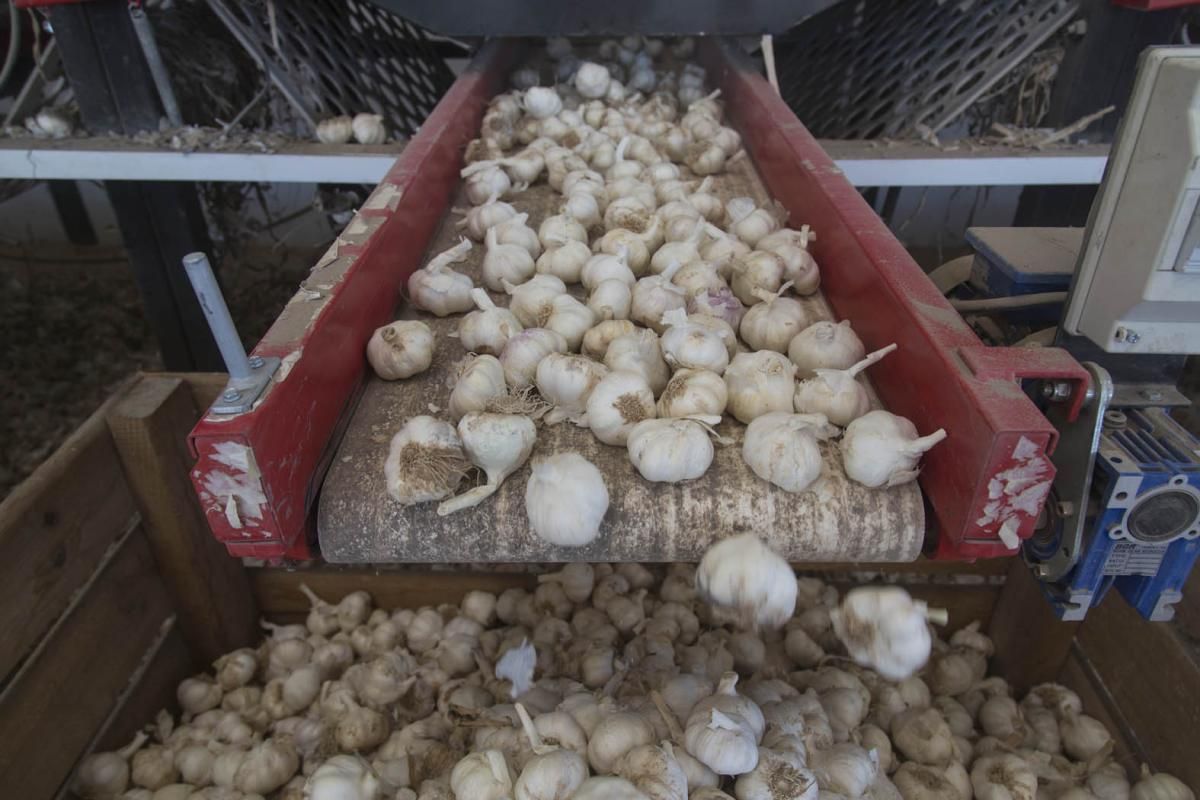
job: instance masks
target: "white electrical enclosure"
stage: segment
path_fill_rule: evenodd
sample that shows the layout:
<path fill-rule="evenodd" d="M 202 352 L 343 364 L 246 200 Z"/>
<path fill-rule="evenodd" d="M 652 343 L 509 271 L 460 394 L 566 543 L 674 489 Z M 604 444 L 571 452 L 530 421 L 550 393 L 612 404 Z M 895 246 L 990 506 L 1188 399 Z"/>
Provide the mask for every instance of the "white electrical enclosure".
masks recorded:
<path fill-rule="evenodd" d="M 1142 53 L 1130 103 L 1119 130 L 1101 189 L 1092 209 L 1063 323 L 1067 332 L 1085 336 L 1111 353 L 1200 354 L 1200 47 L 1153 47 Z"/>

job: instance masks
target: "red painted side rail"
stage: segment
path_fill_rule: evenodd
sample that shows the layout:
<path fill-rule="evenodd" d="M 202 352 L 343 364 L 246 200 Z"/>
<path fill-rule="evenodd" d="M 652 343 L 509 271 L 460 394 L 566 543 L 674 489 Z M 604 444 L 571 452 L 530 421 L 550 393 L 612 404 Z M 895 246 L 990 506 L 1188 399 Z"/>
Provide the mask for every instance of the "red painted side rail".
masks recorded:
<path fill-rule="evenodd" d="M 987 348 L 977 338 L 788 107 L 741 53 L 721 41 L 707 41 L 700 52 L 712 79 L 720 86 L 729 114 L 773 196 L 790 211 L 790 225 L 810 224 L 818 235 L 812 250 L 822 269 L 823 290 L 839 318 L 850 319 L 870 351 L 895 341 L 900 349 L 872 368 L 871 377 L 888 409 L 911 419 L 923 434 L 944 427 L 949 437 L 924 457 L 920 482 L 931 510 L 939 557 L 965 559 L 1011 554 L 1013 550 L 1000 542 L 1001 529 L 1023 539 L 1030 535 L 1055 471 L 1047 456 L 1056 442 L 1056 431 L 1017 385 L 1020 378 L 1054 378 L 1076 382 L 1075 403 L 1081 402 L 1088 375 L 1066 351 Z"/>
<path fill-rule="evenodd" d="M 518 48 L 514 43 L 488 43 L 438 105 L 359 212 L 312 271 L 253 353 L 283 358 L 283 366 L 265 394 L 249 413 L 231 416 L 206 415 L 193 430 L 189 441 L 197 461 L 191 476 L 213 532 L 234 556 L 304 559 L 314 556 L 310 511 L 329 459 L 360 390 L 365 368 L 364 347 L 373 330 L 390 319 L 401 287 L 415 269 L 452 199 L 465 144 L 477 135 L 486 101 L 500 90 Z"/>

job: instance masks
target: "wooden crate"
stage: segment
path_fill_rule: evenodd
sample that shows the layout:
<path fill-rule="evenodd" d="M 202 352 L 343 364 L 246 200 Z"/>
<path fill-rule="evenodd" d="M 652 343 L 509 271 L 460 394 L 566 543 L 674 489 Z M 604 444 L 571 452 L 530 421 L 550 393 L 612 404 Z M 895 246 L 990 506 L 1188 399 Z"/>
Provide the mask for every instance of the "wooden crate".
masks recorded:
<path fill-rule="evenodd" d="M 75 764 L 87 751 L 121 746 L 162 707 L 173 708 L 176 682 L 207 667 L 217 655 L 259 639 L 258 618 L 298 622 L 308 608 L 298 588 L 301 582 L 333 599 L 355 589 L 367 589 L 382 607 L 407 607 L 457 601 L 468 590 L 532 586 L 535 580 L 527 570 L 455 571 L 390 568 L 335 568 L 320 563 L 291 568 L 244 567 L 210 537 L 187 479 L 186 433 L 223 384 L 224 376 L 154 374 L 135 377 L 94 415 L 29 479 L 0 504 L 0 681 L 0 782 L 5 796 L 31 798 L 62 796 Z M 949 564 L 920 561 L 910 565 L 824 564 L 815 572 L 843 587 L 878 577 L 902 583 L 915 595 L 951 610 L 951 629 L 979 618 L 999 646 L 993 666 L 1020 690 L 1040 681 L 1059 680 L 1080 693 L 1088 710 L 1120 736 L 1118 755 L 1130 770 L 1145 762 L 1200 787 L 1200 770 L 1189 735 L 1200 729 L 1200 574 L 1194 575 L 1174 623 L 1147 624 L 1114 596 L 1078 625 L 1055 621 L 1027 569 L 1018 561 Z"/>

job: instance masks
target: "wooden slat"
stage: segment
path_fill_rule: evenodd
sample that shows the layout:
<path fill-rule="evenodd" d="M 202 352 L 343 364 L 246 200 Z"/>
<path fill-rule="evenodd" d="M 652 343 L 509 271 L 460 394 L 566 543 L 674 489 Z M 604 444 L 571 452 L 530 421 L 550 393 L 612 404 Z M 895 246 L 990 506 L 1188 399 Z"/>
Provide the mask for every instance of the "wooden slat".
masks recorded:
<path fill-rule="evenodd" d="M 127 535 L 88 587 L 0 695 L 0 785 L 6 798 L 45 798 L 53 795 L 106 719 L 171 610 L 169 597 L 158 575 L 148 543 L 139 528 Z"/>
<path fill-rule="evenodd" d="M 1127 721 L 1155 769 L 1169 772 L 1190 786 L 1200 786 L 1200 759 L 1196 758 L 1195 733 L 1200 730 L 1200 667 L 1190 647 L 1181 641 L 1173 625 L 1147 622 L 1116 593 L 1112 591 L 1100 606 L 1092 610 L 1078 632 L 1078 642 L 1081 653 L 1114 701 L 1117 715 Z"/>
<path fill-rule="evenodd" d="M 1023 560 L 1016 558 L 1010 561 L 1008 576 L 993 619 L 987 630 L 997 647 L 991 668 L 1007 679 L 1019 693 L 1036 684 L 1054 680 L 1068 657 L 1073 637 L 1080 624 L 1063 622 L 1055 617 L 1038 583 Z"/>
<path fill-rule="evenodd" d="M 126 483 L 104 419 L 108 403 L 88 419 L 39 468 L 0 503 L 0 628 L 4 640 L 0 652 L 0 686 L 68 605 L 72 596 L 88 579 L 106 550 L 129 528 L 138 513 Z"/>
<path fill-rule="evenodd" d="M 107 418 L 126 476 L 142 514 L 144 527 L 161 573 L 175 602 L 181 631 L 197 658 L 206 663 L 233 649 L 251 643 L 257 637 L 256 614 L 248 580 L 240 561 L 229 556 L 225 548 L 212 537 L 188 475 L 191 462 L 185 437 L 200 416 L 188 386 L 179 378 L 145 374 L 111 409 Z"/>
<path fill-rule="evenodd" d="M 1103 685 L 1097 683 L 1098 679 L 1091 664 L 1086 662 L 1079 648 L 1074 646 L 1055 681 L 1076 692 L 1081 699 L 1085 713 L 1098 719 L 1115 737 L 1113 756 L 1131 776 L 1136 774 L 1142 762 L 1147 759 L 1137 735 L 1129 726 L 1126 720 L 1118 716 L 1114 700 Z"/>
<path fill-rule="evenodd" d="M 118 708 L 114 710 L 105 729 L 97 739 L 94 750 L 98 751 L 118 749 L 128 743 L 138 731 L 154 719 L 159 710 L 166 708 L 177 714 L 176 687 L 182 679 L 194 673 L 194 658 L 177 626 L 173 626 L 144 666 L 140 676 L 135 676 L 137 681 Z"/>

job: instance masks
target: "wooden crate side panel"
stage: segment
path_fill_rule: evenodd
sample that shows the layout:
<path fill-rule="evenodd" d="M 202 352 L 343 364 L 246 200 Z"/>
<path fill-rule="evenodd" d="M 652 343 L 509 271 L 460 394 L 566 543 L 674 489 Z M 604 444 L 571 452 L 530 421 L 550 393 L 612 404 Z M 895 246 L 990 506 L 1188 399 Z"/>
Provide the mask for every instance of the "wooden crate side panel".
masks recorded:
<path fill-rule="evenodd" d="M 0 649 L 0 686 L 65 610 L 76 592 L 85 584 L 108 549 L 127 531 L 137 518 L 135 503 L 121 473 L 120 463 L 104 421 L 105 406 L 83 424 L 48 460 L 0 504 L 0 631 L 4 632 L 4 645 Z"/>
<path fill-rule="evenodd" d="M 995 652 L 991 664 L 991 669 L 1009 681 L 1020 696 L 1033 685 L 1054 680 L 1067 660 L 1078 623 L 1063 622 L 1054 616 L 1038 582 L 1022 559 L 1011 559 L 1004 588 L 990 624 L 983 627 L 995 643 Z"/>
<path fill-rule="evenodd" d="M 170 601 L 143 533 L 137 528 L 124 537 L 95 577 L 0 694 L 0 783 L 7 797 L 38 798 L 53 796 L 67 778 L 130 685 L 130 680 L 171 614 Z"/>
<path fill-rule="evenodd" d="M 1081 699 L 1085 713 L 1101 721 L 1115 737 L 1113 757 L 1124 768 L 1132 779 L 1136 775 L 1141 764 L 1147 757 L 1136 735 L 1129 726 L 1126 720 L 1118 716 L 1112 697 L 1098 680 L 1091 663 L 1086 663 L 1080 649 L 1075 645 L 1055 681 L 1076 692 Z"/>
<path fill-rule="evenodd" d="M 176 689 L 179 682 L 196 671 L 194 657 L 177 625 L 172 625 L 162 640 L 152 645 L 152 652 L 146 654 L 140 673 L 135 673 L 126 695 L 114 710 L 95 741 L 94 751 L 101 751 L 119 749 L 132 740 L 135 734 L 153 720 L 161 709 L 168 709 L 178 721 L 178 705 L 176 699 Z"/>
<path fill-rule="evenodd" d="M 1092 610 L 1078 632 L 1077 643 L 1084 666 L 1089 666 L 1111 700 L 1113 716 L 1126 722 L 1142 754 L 1154 769 L 1171 773 L 1191 787 L 1200 787 L 1200 759 L 1196 758 L 1196 734 L 1200 729 L 1200 665 L 1191 646 L 1184 641 L 1173 623 L 1148 623 L 1114 592 L 1098 607 Z"/>

